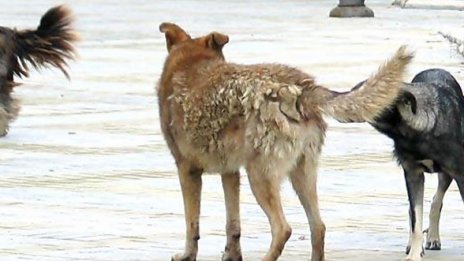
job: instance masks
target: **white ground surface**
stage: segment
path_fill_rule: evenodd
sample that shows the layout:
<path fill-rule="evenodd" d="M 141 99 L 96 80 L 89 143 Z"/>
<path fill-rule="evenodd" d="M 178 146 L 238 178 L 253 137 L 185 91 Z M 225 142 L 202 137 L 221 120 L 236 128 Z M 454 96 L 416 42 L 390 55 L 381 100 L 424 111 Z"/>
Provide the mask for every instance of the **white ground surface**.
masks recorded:
<path fill-rule="evenodd" d="M 9 136 L 0 140 L 0 260 L 170 260 L 170 256 L 182 250 L 184 237 L 183 207 L 175 167 L 160 132 L 157 104 L 154 89 L 166 54 L 164 36 L 157 29 L 161 21 L 177 22 L 195 37 L 216 30 L 230 35 L 230 42 L 224 49 L 227 60 L 241 63 L 278 62 L 291 64 L 317 76 L 319 82 L 335 89 L 346 90 L 367 77 L 400 45 L 407 44 L 416 51 L 416 57 L 406 81 L 423 69 L 439 67 L 449 70 L 464 85 L 463 60 L 437 31 L 451 32 L 462 30 L 463 11 L 402 9 L 390 6 L 391 0 L 366 1 L 376 14 L 375 19 L 329 19 L 328 14 L 338 1 L 212 1 L 127 1 L 105 0 L 86 1 L 55 1 L 1 0 L 0 25 L 22 28 L 37 25 L 40 15 L 52 5 L 65 2 L 75 11 L 82 41 L 78 44 L 80 59 L 71 65 L 71 83 L 56 71 L 33 73 L 16 92 L 23 105 L 19 119 L 13 124 Z M 406 192 L 401 169 L 393 162 L 391 154 L 392 142 L 365 124 L 341 124 L 329 119 L 329 129 L 319 172 L 319 189 L 321 212 L 327 226 L 326 249 L 327 260 L 401 260 L 408 236 L 408 209 Z M 204 178 L 199 260 L 219 260 L 225 241 L 224 231 L 225 217 L 222 191 L 219 176 L 210 175 Z M 464 206 L 454 183 L 446 196 L 441 231 L 443 251 L 426 252 L 425 260 L 464 260 Z M 270 232 L 266 217 L 257 205 L 250 191 L 247 180 L 243 177 L 241 202 L 242 220 L 242 246 L 246 260 L 258 260 L 265 252 L 270 241 Z M 302 209 L 289 184 L 284 182 L 282 189 L 285 212 L 294 232 L 280 260 L 308 260 L 310 255 L 309 229 Z M 436 184 L 436 176 L 428 175 L 426 179 L 426 218 Z M 425 217 L 424 229 L 429 222 Z"/>
<path fill-rule="evenodd" d="M 439 0 L 441 1 L 433 0 L 396 0 L 393 2 L 400 5 L 404 8 L 413 8 L 424 9 L 447 10 L 458 10 L 463 11 L 464 9 L 464 2 L 460 0 Z"/>

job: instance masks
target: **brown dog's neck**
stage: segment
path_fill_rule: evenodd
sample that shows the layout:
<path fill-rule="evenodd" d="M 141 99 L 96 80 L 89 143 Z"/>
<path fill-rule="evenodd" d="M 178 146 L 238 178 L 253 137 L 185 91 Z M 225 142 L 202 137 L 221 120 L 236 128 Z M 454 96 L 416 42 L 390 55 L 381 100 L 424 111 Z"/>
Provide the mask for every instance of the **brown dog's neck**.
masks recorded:
<path fill-rule="evenodd" d="M 202 71 L 204 67 L 208 67 L 209 64 L 221 63 L 225 62 L 222 59 L 210 51 L 206 50 L 197 50 L 193 48 L 190 50 L 186 50 L 178 51 L 174 50 L 167 58 L 164 65 L 163 76 L 161 77 L 166 79 L 172 77 L 173 74 L 178 73 L 189 72 Z"/>

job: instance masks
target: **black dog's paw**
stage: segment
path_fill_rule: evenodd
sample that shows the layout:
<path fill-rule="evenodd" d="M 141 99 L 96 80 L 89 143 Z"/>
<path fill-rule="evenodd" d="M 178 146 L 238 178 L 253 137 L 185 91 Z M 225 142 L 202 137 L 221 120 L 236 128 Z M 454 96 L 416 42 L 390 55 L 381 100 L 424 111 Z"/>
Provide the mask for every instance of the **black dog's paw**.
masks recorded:
<path fill-rule="evenodd" d="M 425 247 L 425 249 L 430 250 L 441 250 L 441 242 L 438 240 L 434 240 L 430 241 L 427 241 Z"/>
<path fill-rule="evenodd" d="M 408 255 L 410 251 L 411 247 L 412 246 L 408 245 L 405 250 L 405 254 Z"/>
<path fill-rule="evenodd" d="M 412 246 L 408 245 L 405 250 L 405 254 L 408 255 L 410 253 L 411 247 Z M 422 246 L 421 256 L 422 258 L 425 254 L 425 251 L 423 247 Z"/>

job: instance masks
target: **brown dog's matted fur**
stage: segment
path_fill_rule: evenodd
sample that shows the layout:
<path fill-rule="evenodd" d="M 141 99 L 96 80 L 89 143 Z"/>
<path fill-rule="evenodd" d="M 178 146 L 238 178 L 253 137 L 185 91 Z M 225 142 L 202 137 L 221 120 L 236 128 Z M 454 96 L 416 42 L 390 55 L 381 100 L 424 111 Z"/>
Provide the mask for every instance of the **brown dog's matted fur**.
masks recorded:
<path fill-rule="evenodd" d="M 0 27 L 0 136 L 4 136 L 8 133 L 9 123 L 16 118 L 20 108 L 18 100 L 12 97 L 13 88 L 18 85 L 14 81 L 14 76 L 23 77 L 27 77 L 29 69 L 28 64 L 35 68 L 46 67 L 52 66 L 58 68 L 69 78 L 65 68 L 67 64 L 66 60 L 75 58 L 75 51 L 73 44 L 78 38 L 72 27 L 72 16 L 70 10 L 63 6 L 57 6 L 47 11 L 42 17 L 38 28 L 34 30 L 17 30 L 4 27 Z"/>
<path fill-rule="evenodd" d="M 186 226 L 186 245 L 183 253 L 173 256 L 172 260 L 196 260 L 199 234 L 200 197 L 202 184 L 201 173 L 206 172 L 220 172 L 226 201 L 227 223 L 226 228 L 227 240 L 223 260 L 242 260 L 240 244 L 239 189 L 239 167 L 245 167 L 253 193 L 269 219 L 272 233 L 272 242 L 263 260 L 277 260 L 292 232 L 284 216 L 281 204 L 279 189 L 281 180 L 288 176 L 306 212 L 310 227 L 312 242 L 312 260 L 323 260 L 325 228 L 319 214 L 316 186 L 316 169 L 326 127 L 322 115 L 326 114 L 344 122 L 372 121 L 383 109 L 394 101 L 402 84 L 402 77 L 406 66 L 413 56 L 403 47 L 365 83 L 361 89 L 352 92 L 336 93 L 316 84 L 313 77 L 297 69 L 278 64 L 241 65 L 226 62 L 221 49 L 228 41 L 228 36 L 214 32 L 206 36 L 193 39 L 177 25 L 163 22 L 159 28 L 165 35 L 169 54 L 165 62 L 158 89 L 161 126 L 164 136 L 177 164 L 184 202 Z"/>

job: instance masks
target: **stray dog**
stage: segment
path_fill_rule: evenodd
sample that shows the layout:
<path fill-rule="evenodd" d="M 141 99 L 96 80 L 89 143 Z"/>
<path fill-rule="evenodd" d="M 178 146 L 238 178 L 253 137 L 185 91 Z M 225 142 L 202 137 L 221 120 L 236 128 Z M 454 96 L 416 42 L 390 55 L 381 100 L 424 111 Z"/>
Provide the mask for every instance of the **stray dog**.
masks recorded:
<path fill-rule="evenodd" d="M 75 55 L 73 44 L 77 39 L 77 35 L 73 30 L 71 26 L 72 20 L 71 12 L 63 6 L 57 6 L 47 11 L 41 19 L 40 24 L 36 30 L 17 30 L 4 27 L 0 27 L 0 136 L 4 136 L 8 133 L 9 127 L 9 123 L 17 117 L 20 107 L 18 100 L 12 97 L 13 88 L 19 84 L 14 82 L 14 76 L 23 77 L 28 77 L 28 73 L 29 69 L 28 64 L 37 69 L 41 67 L 57 67 L 69 78 L 65 68 L 67 59 L 73 59 Z"/>
<path fill-rule="evenodd" d="M 456 181 L 462 198 L 464 199 L 464 97 L 460 86 L 454 77 L 447 71 L 440 69 L 430 69 L 421 72 L 414 77 L 411 84 L 404 84 L 402 93 L 391 110 L 384 111 L 381 116 L 371 123 L 377 130 L 394 140 L 394 155 L 403 168 L 410 205 L 410 234 L 409 241 L 406 251 L 408 260 L 420 260 L 423 254 L 422 241 L 422 228 L 424 185 L 424 172 L 438 172 L 438 187 L 432 203 L 429 217 L 430 221 L 426 243 L 426 249 L 435 250 L 442 249 L 439 234 L 439 222 L 443 198 L 445 193 L 453 179 Z M 353 91 L 362 85 L 362 82 L 353 88 Z"/>
<path fill-rule="evenodd" d="M 224 191 L 227 220 L 226 229 L 227 241 L 222 260 L 242 260 L 240 240 L 239 187 L 239 167 L 245 167 L 253 194 L 269 219 L 272 235 L 272 242 L 263 260 L 277 260 L 291 234 L 291 229 L 284 216 L 280 198 L 280 182 L 288 175 L 305 211 L 310 225 L 312 244 L 312 261 L 324 260 L 324 248 L 325 226 L 320 217 L 316 187 L 317 165 L 327 126 L 323 118 L 324 113 L 342 122 L 356 122 L 373 121 L 383 110 L 394 102 L 399 92 L 404 71 L 413 56 L 404 46 L 359 89 L 353 92 L 337 93 L 316 84 L 313 77 L 297 69 L 279 64 L 266 64 L 244 65 L 226 62 L 221 49 L 229 41 L 228 36 L 215 32 L 199 38 L 192 38 L 179 26 L 169 23 L 162 23 L 159 30 L 165 34 L 168 53 L 157 89 L 162 132 L 177 165 L 184 203 L 186 227 L 186 245 L 183 253 L 173 256 L 172 260 L 196 260 L 198 250 L 200 202 L 202 184 L 201 173 L 206 172 L 220 172 Z"/>

